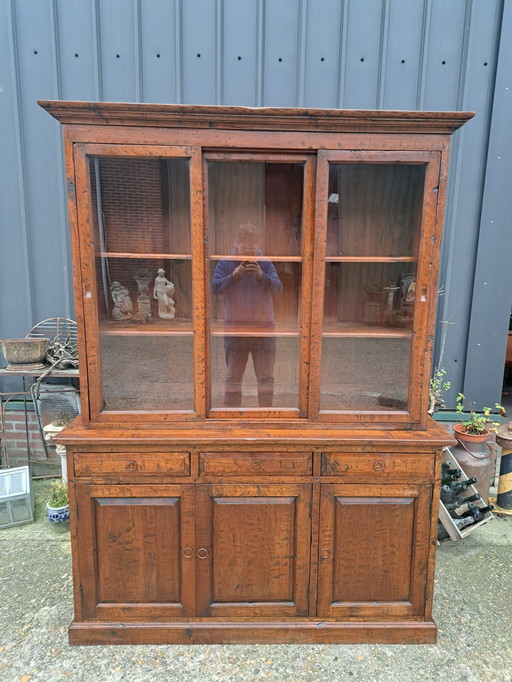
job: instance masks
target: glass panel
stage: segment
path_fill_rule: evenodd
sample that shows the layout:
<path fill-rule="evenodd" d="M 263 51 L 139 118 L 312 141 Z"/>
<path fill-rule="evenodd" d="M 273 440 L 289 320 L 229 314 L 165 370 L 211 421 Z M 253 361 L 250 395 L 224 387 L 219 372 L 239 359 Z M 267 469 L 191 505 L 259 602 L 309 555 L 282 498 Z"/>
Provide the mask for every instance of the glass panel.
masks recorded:
<path fill-rule="evenodd" d="M 398 164 L 331 164 L 329 168 L 328 224 L 327 229 L 327 255 L 332 257 L 367 256 L 410 257 L 417 253 L 421 220 L 425 166 Z"/>
<path fill-rule="evenodd" d="M 190 217 L 189 164 L 188 159 L 168 159 L 103 157 L 97 159 L 93 158 L 89 160 L 93 221 L 96 250 L 109 253 L 164 254 L 191 254 Z"/>
<path fill-rule="evenodd" d="M 193 337 L 189 335 L 111 335 L 101 335 L 100 343 L 103 381 L 103 397 L 106 410 L 192 410 L 194 393 L 193 388 Z"/>
<path fill-rule="evenodd" d="M 211 395 L 212 408 L 298 408 L 298 338 L 293 336 L 235 336 L 213 335 L 211 346 L 212 395 Z"/>
<path fill-rule="evenodd" d="M 95 252 L 97 307 L 99 318 L 103 398 L 106 410 L 193 410 L 192 276 L 189 177 L 189 161 L 184 159 L 92 158 L 89 162 L 92 191 L 92 217 Z"/>
<path fill-rule="evenodd" d="M 251 407 L 298 408 L 299 318 L 302 269 L 301 255 L 303 164 L 277 163 L 213 162 L 208 164 L 208 197 L 209 211 L 208 234 L 211 292 L 212 372 L 211 407 Z M 250 356 L 255 373 L 246 371 Z"/>
<path fill-rule="evenodd" d="M 378 327 L 382 327 L 382 331 L 393 331 L 388 328 L 407 329 L 412 328 L 416 288 L 416 263 L 374 263 L 326 262 L 325 287 L 324 332 L 348 332 L 367 328 L 368 333 L 374 334 L 379 331 Z"/>
<path fill-rule="evenodd" d="M 303 191 L 303 164 L 275 163 L 217 162 L 208 162 L 208 239 L 210 256 L 231 254 L 237 238 L 237 229 L 244 224 L 250 224 L 257 228 L 261 246 L 266 256 L 301 256 L 302 195 Z"/>
<path fill-rule="evenodd" d="M 406 410 L 409 373 L 410 351 L 410 338 L 353 338 L 324 336 L 322 350 L 320 410 L 360 410 L 364 411 L 383 410 Z"/>
<path fill-rule="evenodd" d="M 400 164 L 330 164 L 328 213 L 320 403 L 320 410 L 407 410 L 409 369 L 416 288 L 417 261 L 421 226 L 425 166 Z"/>

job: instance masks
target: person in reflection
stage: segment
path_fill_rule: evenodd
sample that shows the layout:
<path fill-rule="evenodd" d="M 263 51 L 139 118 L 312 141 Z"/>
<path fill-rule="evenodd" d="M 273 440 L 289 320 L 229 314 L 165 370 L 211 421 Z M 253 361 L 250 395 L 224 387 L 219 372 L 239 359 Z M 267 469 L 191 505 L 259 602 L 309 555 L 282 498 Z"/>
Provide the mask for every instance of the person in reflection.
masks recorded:
<path fill-rule="evenodd" d="M 274 266 L 270 261 L 261 259 L 263 253 L 258 244 L 258 230 L 253 224 L 244 224 L 239 227 L 235 244 L 230 253 L 240 257 L 236 260 L 221 260 L 216 266 L 211 284 L 212 292 L 223 296 L 225 334 L 224 343 L 227 372 L 225 382 L 225 407 L 240 407 L 242 399 L 242 382 L 250 353 L 253 362 L 258 388 L 258 403 L 260 407 L 271 407 L 273 402 L 274 386 L 274 367 L 276 351 L 275 337 L 272 333 L 275 328 L 272 295 L 282 293 L 283 286 Z M 236 327 L 255 329 L 255 336 L 236 336 Z M 270 335 L 258 335 L 258 332 L 266 333 Z M 251 256 L 258 258 L 252 261 Z M 239 260 L 245 256 L 247 260 Z"/>

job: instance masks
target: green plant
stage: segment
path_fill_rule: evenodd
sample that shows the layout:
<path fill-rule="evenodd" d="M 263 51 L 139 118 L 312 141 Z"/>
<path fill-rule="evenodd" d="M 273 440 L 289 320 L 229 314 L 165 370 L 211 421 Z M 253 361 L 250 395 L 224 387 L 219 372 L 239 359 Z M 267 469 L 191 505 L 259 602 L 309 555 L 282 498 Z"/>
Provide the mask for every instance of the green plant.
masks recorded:
<path fill-rule="evenodd" d="M 51 481 L 50 488 L 50 498 L 48 502 L 49 506 L 53 508 L 60 508 L 65 506 L 69 504 L 67 484 L 62 480 Z"/>
<path fill-rule="evenodd" d="M 465 422 L 461 417 L 461 423 L 464 428 L 464 432 L 470 434 L 481 434 L 487 431 L 491 431 L 497 434 L 500 422 L 494 421 L 495 415 L 490 407 L 483 407 L 481 412 L 477 412 L 471 407 L 468 413 L 464 411 L 464 404 L 465 396 L 459 392 L 457 399 L 456 413 L 467 416 Z M 505 416 L 505 410 L 499 403 L 495 403 L 495 407 L 499 414 Z"/>
<path fill-rule="evenodd" d="M 428 410 L 429 414 L 433 414 L 436 409 L 445 407 L 444 397 L 443 394 L 449 390 L 451 385 L 450 381 L 445 381 L 444 378 L 446 374 L 446 370 L 443 368 L 437 368 L 435 371 L 430 381 L 429 402 L 429 408 Z"/>

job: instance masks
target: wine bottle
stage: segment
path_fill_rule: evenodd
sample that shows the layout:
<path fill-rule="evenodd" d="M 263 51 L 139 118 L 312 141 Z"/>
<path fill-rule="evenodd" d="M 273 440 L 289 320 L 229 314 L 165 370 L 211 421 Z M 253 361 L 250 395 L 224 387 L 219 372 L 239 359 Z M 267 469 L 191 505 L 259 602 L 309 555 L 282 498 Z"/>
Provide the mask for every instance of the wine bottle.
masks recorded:
<path fill-rule="evenodd" d="M 456 497 L 452 501 L 445 504 L 446 509 L 449 511 L 457 509 L 466 504 L 471 503 L 480 499 L 480 494 L 476 493 L 472 495 L 465 498 Z"/>
<path fill-rule="evenodd" d="M 453 482 L 450 486 L 451 491 L 453 495 L 457 495 L 461 492 L 466 490 L 473 484 L 477 482 L 477 478 L 473 477 L 463 481 L 457 482 Z"/>
<path fill-rule="evenodd" d="M 452 519 L 453 523 L 456 525 L 459 530 L 463 529 L 463 528 L 476 522 L 472 517 L 467 517 L 469 518 L 464 518 Z M 448 533 L 440 521 L 438 521 L 438 540 L 442 540 L 450 537 Z"/>
<path fill-rule="evenodd" d="M 443 475 L 450 475 L 454 478 L 460 478 L 462 474 L 462 473 L 461 469 L 455 468 L 451 468 L 450 464 L 448 463 L 443 463 L 442 467 Z"/>
<path fill-rule="evenodd" d="M 472 508 L 461 514 L 459 518 L 473 518 L 474 522 L 478 522 L 484 518 L 485 513 L 492 511 L 494 509 L 494 505 L 490 505 L 483 507 L 477 507 L 473 505 Z"/>
<path fill-rule="evenodd" d="M 459 479 L 461 475 L 461 472 L 457 473 L 452 473 L 444 472 L 441 479 L 441 483 L 444 484 L 449 485 L 455 480 Z"/>

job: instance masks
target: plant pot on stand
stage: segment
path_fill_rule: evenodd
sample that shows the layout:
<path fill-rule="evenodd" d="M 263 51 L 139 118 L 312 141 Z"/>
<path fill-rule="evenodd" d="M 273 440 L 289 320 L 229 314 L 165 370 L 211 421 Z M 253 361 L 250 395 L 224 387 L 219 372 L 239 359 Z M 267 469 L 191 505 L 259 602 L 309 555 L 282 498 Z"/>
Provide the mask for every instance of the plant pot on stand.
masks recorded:
<path fill-rule="evenodd" d="M 457 445 L 450 448 L 453 455 L 466 474 L 468 478 L 475 477 L 477 480 L 474 486 L 477 490 L 484 504 L 487 505 L 491 478 L 493 473 L 493 460 L 491 450 L 486 444 L 490 437 L 490 433 L 488 429 L 484 429 L 481 433 L 477 434 L 465 433 L 465 428 L 463 424 L 454 424 L 453 429 L 454 435 L 457 440 Z"/>

